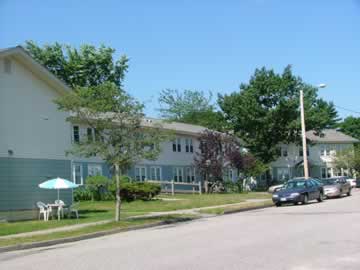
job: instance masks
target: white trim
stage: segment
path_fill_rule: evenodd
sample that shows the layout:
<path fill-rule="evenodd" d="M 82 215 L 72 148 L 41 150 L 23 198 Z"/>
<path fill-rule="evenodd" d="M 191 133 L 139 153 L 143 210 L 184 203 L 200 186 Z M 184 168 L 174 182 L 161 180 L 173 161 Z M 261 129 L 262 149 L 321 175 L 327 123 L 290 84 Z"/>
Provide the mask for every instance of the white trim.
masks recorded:
<path fill-rule="evenodd" d="M 184 168 L 182 167 L 173 167 L 173 179 L 175 182 L 184 182 L 185 178 L 184 180 Z M 181 175 L 181 181 L 179 179 Z M 176 175 L 176 179 L 175 181 L 175 177 Z M 182 173 L 179 173 L 180 172 Z"/>
<path fill-rule="evenodd" d="M 155 179 L 150 179 L 153 180 L 162 180 L 162 168 L 159 166 L 151 166 L 150 169 L 150 178 L 154 178 L 152 176 L 152 170 L 154 170 L 155 174 Z M 158 176 L 157 169 L 159 169 L 159 174 Z"/>
<path fill-rule="evenodd" d="M 138 181 L 143 181 L 147 180 L 147 173 L 146 166 L 135 166 L 135 180 Z M 137 175 L 136 170 L 138 169 L 139 171 L 139 179 L 137 179 Z M 144 176 L 143 173 L 143 172 L 145 172 Z"/>
<path fill-rule="evenodd" d="M 84 184 L 83 173 L 83 165 L 78 163 L 73 163 L 72 166 L 72 171 L 73 183 L 80 185 L 83 185 Z M 76 166 L 79 166 L 80 168 L 80 184 L 76 183 Z"/>

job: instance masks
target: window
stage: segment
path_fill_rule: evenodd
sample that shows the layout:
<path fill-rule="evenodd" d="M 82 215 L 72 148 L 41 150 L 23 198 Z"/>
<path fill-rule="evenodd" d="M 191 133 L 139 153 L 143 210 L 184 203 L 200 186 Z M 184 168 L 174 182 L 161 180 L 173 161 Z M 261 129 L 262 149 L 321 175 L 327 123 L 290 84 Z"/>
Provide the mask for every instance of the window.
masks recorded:
<path fill-rule="evenodd" d="M 172 148 L 173 152 L 181 152 L 181 138 L 177 138 L 176 140 L 172 141 Z"/>
<path fill-rule="evenodd" d="M 224 171 L 224 176 L 223 174 L 224 180 L 228 181 L 232 181 L 233 179 L 233 170 L 230 168 L 224 168 L 223 173 Z"/>
<path fill-rule="evenodd" d="M 278 168 L 278 180 L 280 180 L 284 181 L 289 179 L 290 177 L 290 175 L 289 168 Z"/>
<path fill-rule="evenodd" d="M 287 157 L 288 155 L 288 151 L 286 147 L 281 147 L 281 154 L 283 157 Z"/>
<path fill-rule="evenodd" d="M 187 167 L 186 170 L 186 180 L 188 183 L 196 181 L 195 180 L 195 169 L 191 167 Z"/>
<path fill-rule="evenodd" d="M 301 156 L 302 158 L 303 154 L 303 148 L 301 147 L 299 147 L 299 156 Z M 307 156 L 309 156 L 309 148 L 307 148 Z"/>
<path fill-rule="evenodd" d="M 83 172 L 82 165 L 80 164 L 74 164 L 73 167 L 73 172 L 72 170 L 73 176 L 73 182 L 78 185 L 83 185 Z"/>
<path fill-rule="evenodd" d="M 136 166 L 135 169 L 135 179 L 138 181 L 145 181 L 147 179 L 146 172 L 146 167 L 140 166 Z"/>
<path fill-rule="evenodd" d="M 80 137 L 79 126 L 73 126 L 73 140 L 75 143 L 79 143 L 80 141 Z"/>
<path fill-rule="evenodd" d="M 330 156 L 336 154 L 336 149 L 335 149 L 336 147 L 335 146 L 327 145 L 321 145 L 320 148 L 320 155 L 323 156 Z"/>
<path fill-rule="evenodd" d="M 183 168 L 181 168 L 175 167 L 173 170 L 173 180 L 176 182 L 183 182 Z"/>
<path fill-rule="evenodd" d="M 92 142 L 94 140 L 93 135 L 93 129 L 91 128 L 87 128 L 87 138 L 89 142 Z"/>
<path fill-rule="evenodd" d="M 333 173 L 332 172 L 332 168 L 330 168 L 322 167 L 321 170 L 321 178 L 328 178 L 332 177 Z"/>
<path fill-rule="evenodd" d="M 192 139 L 188 138 L 186 138 L 185 141 L 185 151 L 188 152 L 193 153 L 193 143 Z"/>
<path fill-rule="evenodd" d="M 177 152 L 181 152 L 181 139 L 179 138 L 177 138 Z"/>
<path fill-rule="evenodd" d="M 102 165 L 100 164 L 88 164 L 88 176 L 93 176 L 102 175 Z"/>
<path fill-rule="evenodd" d="M 151 180 L 156 180 L 160 181 L 161 179 L 161 167 L 151 167 L 150 170 Z"/>

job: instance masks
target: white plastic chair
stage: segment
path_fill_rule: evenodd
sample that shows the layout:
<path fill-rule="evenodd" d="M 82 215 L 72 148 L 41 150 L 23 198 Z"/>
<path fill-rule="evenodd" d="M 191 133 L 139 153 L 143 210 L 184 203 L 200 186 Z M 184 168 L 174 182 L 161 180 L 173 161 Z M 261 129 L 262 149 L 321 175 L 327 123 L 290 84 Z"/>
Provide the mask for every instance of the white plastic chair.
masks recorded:
<path fill-rule="evenodd" d="M 75 203 L 70 206 L 68 212 L 69 210 L 68 214 L 70 218 L 73 213 L 74 213 L 77 219 L 79 219 L 78 208 L 79 207 L 79 203 Z"/>
<path fill-rule="evenodd" d="M 48 221 L 50 212 L 51 212 L 51 209 L 47 207 L 45 203 L 38 201 L 40 202 L 36 202 L 38 203 L 36 204 L 39 209 L 39 221 L 41 217 L 41 215 L 43 215 L 44 221 Z"/>
<path fill-rule="evenodd" d="M 55 200 L 55 204 L 58 205 L 58 218 L 60 218 L 60 214 L 63 219 L 64 216 L 64 210 L 65 206 L 64 208 L 65 204 L 64 201 L 60 200 Z"/>

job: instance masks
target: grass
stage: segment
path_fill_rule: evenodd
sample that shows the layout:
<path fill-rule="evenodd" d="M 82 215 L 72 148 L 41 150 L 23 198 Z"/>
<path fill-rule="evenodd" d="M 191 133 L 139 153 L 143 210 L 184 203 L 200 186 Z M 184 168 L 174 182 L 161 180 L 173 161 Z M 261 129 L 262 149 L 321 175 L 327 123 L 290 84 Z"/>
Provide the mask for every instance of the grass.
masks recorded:
<path fill-rule="evenodd" d="M 122 221 L 118 223 L 114 222 L 109 223 L 100 225 L 96 225 L 83 228 L 75 230 L 59 232 L 52 233 L 50 234 L 38 235 L 30 237 L 21 237 L 4 239 L 0 239 L 0 247 L 31 243 L 36 242 L 46 241 L 65 238 L 74 237 L 92 233 L 99 232 L 107 231 L 117 229 L 124 229 L 138 226 L 143 225 L 147 225 L 154 224 L 162 222 L 173 222 L 179 220 L 180 218 L 184 220 L 189 220 L 197 217 L 193 215 L 169 215 L 167 216 L 148 218 L 138 219 Z"/>
<path fill-rule="evenodd" d="M 129 217 L 147 214 L 151 212 L 161 212 L 210 206 L 229 204 L 242 202 L 248 199 L 263 199 L 270 198 L 269 194 L 257 192 L 251 192 L 253 193 L 241 194 L 204 194 L 200 195 L 196 194 L 184 194 L 172 196 L 170 195 L 160 195 L 157 199 L 150 201 L 136 201 L 128 203 L 124 202 L 122 206 L 121 218 L 125 219 Z M 114 216 L 114 202 L 110 201 L 100 202 L 95 202 L 87 201 L 85 202 L 81 202 L 79 212 L 80 216 L 80 220 L 72 219 L 64 219 L 59 221 L 55 220 L 51 220 L 47 222 L 36 220 L 4 223 L 0 223 L 0 236 L 29 232 L 66 226 L 112 219 Z M 165 201 L 160 199 L 169 199 L 179 199 L 175 201 Z M 122 221 L 126 223 L 131 221 Z"/>

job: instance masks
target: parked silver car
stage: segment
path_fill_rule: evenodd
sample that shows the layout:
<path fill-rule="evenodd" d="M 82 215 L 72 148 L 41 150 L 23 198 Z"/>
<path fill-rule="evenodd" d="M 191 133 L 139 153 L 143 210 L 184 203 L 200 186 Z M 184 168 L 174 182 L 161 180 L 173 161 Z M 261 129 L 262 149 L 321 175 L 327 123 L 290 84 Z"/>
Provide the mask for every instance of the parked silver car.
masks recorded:
<path fill-rule="evenodd" d="M 327 198 L 340 197 L 344 194 L 348 195 L 346 196 L 351 196 L 351 192 L 352 188 L 350 183 L 347 181 L 346 177 L 336 177 L 332 178 L 322 179 L 321 182 L 323 184 L 324 194 Z"/>

